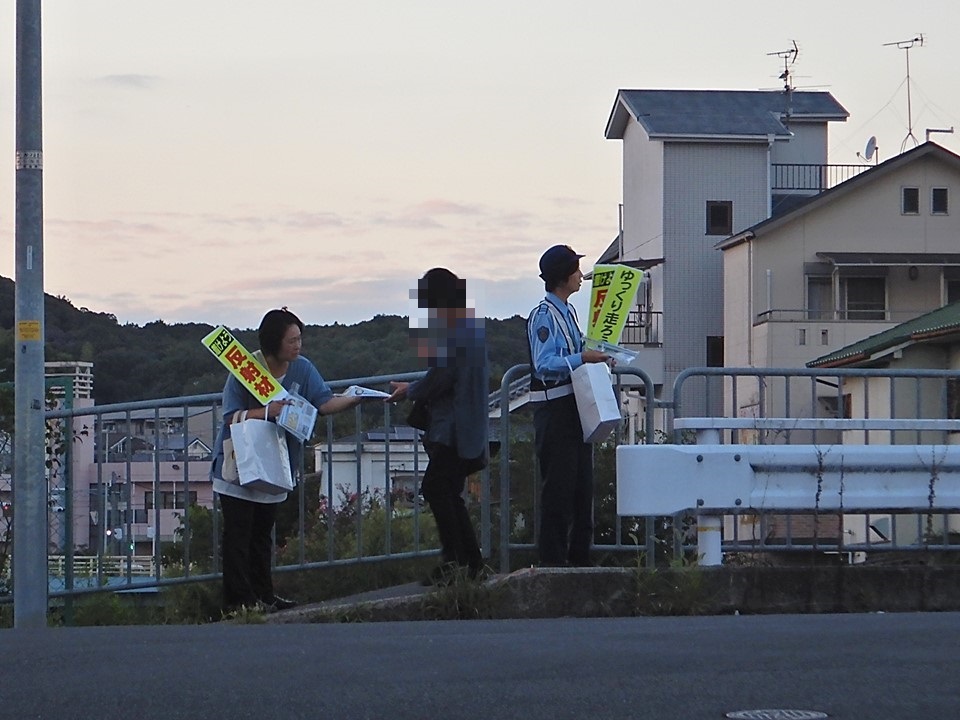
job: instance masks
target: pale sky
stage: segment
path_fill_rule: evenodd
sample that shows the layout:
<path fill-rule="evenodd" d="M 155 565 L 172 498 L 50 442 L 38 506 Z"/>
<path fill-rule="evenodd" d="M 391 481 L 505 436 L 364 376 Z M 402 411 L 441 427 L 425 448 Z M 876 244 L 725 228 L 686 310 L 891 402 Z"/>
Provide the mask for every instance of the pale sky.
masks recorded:
<path fill-rule="evenodd" d="M 409 314 L 409 289 L 426 269 L 443 264 L 467 279 L 481 315 L 500 318 L 527 313 L 542 295 L 536 260 L 549 245 L 566 242 L 583 254 L 585 271 L 616 235 L 621 186 L 621 143 L 604 139 L 604 127 L 619 88 L 778 89 L 782 61 L 768 54 L 799 45 L 793 72 L 797 89 L 829 90 L 850 113 L 849 121 L 830 125 L 830 163 L 855 163 L 871 134 L 877 137 L 881 161 L 899 152 L 908 132 L 905 51 L 883 45 L 924 34 L 924 44 L 910 51 L 914 135 L 922 142 L 926 127 L 958 129 L 931 139 L 960 154 L 960 4 L 953 0 L 876 0 L 652 3 L 638 0 L 490 0 L 479 4 L 450 0 L 272 0 L 58 0 L 43 3 L 44 76 L 45 290 L 95 311 L 114 313 L 120 322 L 201 322 L 253 328 L 267 309 L 286 304 L 308 324 L 353 323 L 381 314 Z M 0 156 L 8 159 L 0 179 L 0 275 L 14 278 L 15 1 L 0 6 Z M 587 288 L 574 298 L 584 317 Z"/>

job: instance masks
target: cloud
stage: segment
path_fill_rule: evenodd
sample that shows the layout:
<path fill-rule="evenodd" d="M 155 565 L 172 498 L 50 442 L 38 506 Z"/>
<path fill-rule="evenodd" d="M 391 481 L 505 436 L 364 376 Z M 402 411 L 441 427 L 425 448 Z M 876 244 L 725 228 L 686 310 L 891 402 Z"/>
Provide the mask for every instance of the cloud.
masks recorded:
<path fill-rule="evenodd" d="M 584 219 L 543 202 L 530 208 L 497 207 L 432 197 L 412 204 L 371 203 L 374 213 L 361 208 L 315 209 L 247 206 L 234 216 L 227 209 L 208 212 L 123 212 L 105 219 L 48 219 L 46 269 L 49 292 L 64 294 L 95 311 L 114 313 L 121 322 L 223 322 L 239 328 L 255 325 L 266 309 L 287 304 L 310 323 L 359 322 L 378 314 L 409 314 L 409 290 L 428 267 L 447 266 L 477 288 L 477 311 L 494 318 L 527 313 L 543 292 L 537 273 L 537 259 L 547 246 L 564 242 L 589 255 L 601 252 L 616 229 Z"/>

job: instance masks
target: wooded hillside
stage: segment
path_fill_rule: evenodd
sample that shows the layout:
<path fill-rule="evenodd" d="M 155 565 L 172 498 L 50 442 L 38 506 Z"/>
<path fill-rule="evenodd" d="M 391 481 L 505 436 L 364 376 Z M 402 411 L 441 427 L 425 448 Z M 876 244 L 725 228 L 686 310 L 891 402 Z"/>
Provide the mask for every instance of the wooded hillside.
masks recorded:
<path fill-rule="evenodd" d="M 217 392 L 222 389 L 226 372 L 199 342 L 213 327 L 202 323 L 167 324 L 159 320 L 142 326 L 118 323 L 115 315 L 76 308 L 68 299 L 47 295 L 45 299 L 45 360 L 70 360 L 94 362 L 94 393 L 98 404 Z M 422 369 L 410 348 L 407 317 L 381 315 L 354 325 L 307 325 L 303 335 L 303 354 L 311 359 L 328 381 L 399 373 Z M 518 316 L 506 320 L 487 320 L 488 347 L 491 365 L 491 390 L 498 388 L 504 371 L 515 364 L 528 362 L 524 319 Z M 0 276 L 0 383 L 14 380 L 14 281 Z M 256 330 L 231 328 L 244 345 L 251 350 L 257 348 Z M 250 319 L 255 325 L 259 318 Z"/>

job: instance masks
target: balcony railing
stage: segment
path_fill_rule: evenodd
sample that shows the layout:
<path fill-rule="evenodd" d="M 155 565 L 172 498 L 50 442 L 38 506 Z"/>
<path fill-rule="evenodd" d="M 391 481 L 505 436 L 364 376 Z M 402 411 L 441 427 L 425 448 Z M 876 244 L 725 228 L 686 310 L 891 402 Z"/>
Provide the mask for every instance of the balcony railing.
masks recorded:
<path fill-rule="evenodd" d="M 850 179 L 873 167 L 872 165 L 852 164 L 784 164 L 776 163 L 771 165 L 771 191 L 801 191 L 822 192 Z"/>
<path fill-rule="evenodd" d="M 642 309 L 636 309 L 629 313 L 621 338 L 621 344 L 625 346 L 662 346 L 661 324 L 662 312 L 646 311 Z"/>
<path fill-rule="evenodd" d="M 756 317 L 755 324 L 762 324 L 768 322 L 832 322 L 836 321 L 847 322 L 906 322 L 931 310 L 927 308 L 910 310 L 854 309 L 824 310 L 800 309 L 772 309 L 759 313 Z"/>

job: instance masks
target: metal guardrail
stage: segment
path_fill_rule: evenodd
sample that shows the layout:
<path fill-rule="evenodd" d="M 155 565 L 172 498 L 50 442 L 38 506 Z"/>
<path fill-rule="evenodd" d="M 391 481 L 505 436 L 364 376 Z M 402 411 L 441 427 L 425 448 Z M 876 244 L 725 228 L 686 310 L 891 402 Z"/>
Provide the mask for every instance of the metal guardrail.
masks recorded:
<path fill-rule="evenodd" d="M 693 439 L 686 433 L 696 433 L 698 442 L 743 444 L 812 445 L 826 448 L 835 444 L 912 446 L 953 445 L 960 434 L 960 370 L 886 369 L 729 368 L 691 368 L 679 374 L 674 384 L 671 429 L 675 443 Z M 892 495 L 888 512 L 847 510 L 781 511 L 759 512 L 736 508 L 725 516 L 723 552 L 805 553 L 832 554 L 852 560 L 874 560 L 883 553 L 960 551 L 960 508 L 904 509 Z M 710 390 L 710 383 L 723 383 L 726 412 L 712 417 L 685 417 L 686 398 L 698 399 Z M 876 471 L 892 473 L 904 471 L 900 464 Z"/>
<path fill-rule="evenodd" d="M 724 442 L 743 441 L 742 432 L 750 432 L 749 442 L 804 442 L 838 432 L 835 425 L 810 410 L 843 412 L 851 382 L 865 385 L 876 409 L 879 395 L 903 414 L 894 429 L 879 430 L 879 418 L 867 411 L 863 420 L 850 422 L 844 434 L 864 442 L 917 442 L 935 432 L 940 439 L 950 439 L 949 427 L 943 423 L 953 398 L 947 398 L 947 381 L 960 378 L 960 371 L 814 369 L 695 368 L 678 375 L 671 400 L 656 397 L 652 381 L 641 370 L 614 368 L 619 382 L 632 375 L 630 393 L 641 408 L 637 426 L 644 442 L 689 442 L 691 398 L 701 399 L 722 389 L 728 408 L 753 407 L 757 420 L 747 417 L 726 418 Z M 335 493 L 331 459 L 319 470 L 327 503 L 321 514 L 327 536 L 318 544 L 305 541 L 316 518 L 308 516 L 304 482 L 293 494 L 297 515 L 295 536 L 278 571 L 433 556 L 437 545 L 423 542 L 422 502 L 400 510 L 390 497 L 392 479 L 387 468 L 380 479 L 365 477 L 358 467 L 353 490 L 359 497 L 370 480 L 380 489 L 385 515 L 372 526 L 363 512 L 343 513 L 331 501 Z M 64 505 L 56 518 L 63 522 L 64 551 L 54 570 L 59 584 L 50 590 L 49 597 L 67 597 L 92 592 L 109 581 L 122 583 L 109 589 L 158 586 L 217 579 L 219 571 L 219 526 L 214 512 L 209 547 L 210 567 L 197 569 L 198 541 L 188 514 L 183 513 L 182 577 L 141 575 L 143 567 L 163 567 L 159 541 L 147 561 L 138 555 L 112 552 L 108 542 L 81 555 L 83 543 L 74 540 L 75 508 Z M 826 542 L 822 535 L 813 542 L 800 529 L 808 519 L 788 512 L 758 519 L 748 537 L 743 534 L 739 517 L 724 541 L 724 551 L 765 552 L 804 551 L 832 553 L 898 549 L 959 550 L 948 522 L 939 541 L 929 533 L 927 517 L 860 517 L 846 521 L 861 523 L 870 534 L 866 543 Z M 512 443 L 518 439 L 513 417 L 507 412 L 499 422 L 500 456 L 482 473 L 476 493 L 481 545 L 486 557 L 509 569 L 512 552 L 533 550 L 536 545 L 514 539 L 518 515 L 513 507 L 514 498 L 533 490 L 532 518 L 536 526 L 538 511 L 536 464 L 531 478 L 512 475 Z M 594 546 L 600 552 L 643 552 L 649 565 L 664 555 L 664 532 L 674 534 L 674 553 L 691 551 L 695 546 L 684 532 L 684 518 L 618 518 L 611 541 Z M 146 409 L 158 420 L 163 408 L 178 408 L 177 416 L 187 427 L 201 407 L 208 431 L 216 436 L 220 393 L 48 412 L 48 421 L 92 418 L 95 439 L 99 420 L 111 413 L 125 418 Z M 509 368 L 497 393 L 500 405 L 508 407 L 530 371 L 527 365 Z M 150 481 L 156 499 L 161 491 L 160 459 L 138 464 L 127 458 L 120 469 L 119 479 L 126 482 L 135 466 L 152 465 Z M 422 372 L 402 375 L 360 378 L 331 382 L 336 390 L 352 384 L 377 385 L 392 379 L 416 379 Z M 175 488 L 186 497 L 200 485 L 185 461 L 178 471 Z M 110 477 L 98 460 L 93 492 L 102 504 Z M 327 416 L 320 443 L 330 449 L 334 441 L 333 418 Z M 929 388 L 923 383 L 937 383 L 935 412 L 920 401 Z M 61 498 L 71 504 L 76 494 L 68 474 Z M 354 429 L 374 418 L 356 409 Z M 392 426 L 391 406 L 383 405 L 382 425 Z M 148 510 L 157 537 L 160 533 L 155 510 Z M 620 430 L 616 443 L 637 442 Z M 891 385 L 885 393 L 875 392 L 882 381 Z M 914 542 L 920 528 L 924 530 L 926 542 Z M 384 439 L 384 450 L 389 468 L 389 441 Z M 713 422 L 722 424 L 724 412 L 718 411 Z M 79 582 L 91 573 L 96 583 Z M 379 550 L 368 553 L 375 539 Z M 12 598 L 0 595 L 0 604 Z M 804 381 L 813 387 L 799 388 Z"/>

